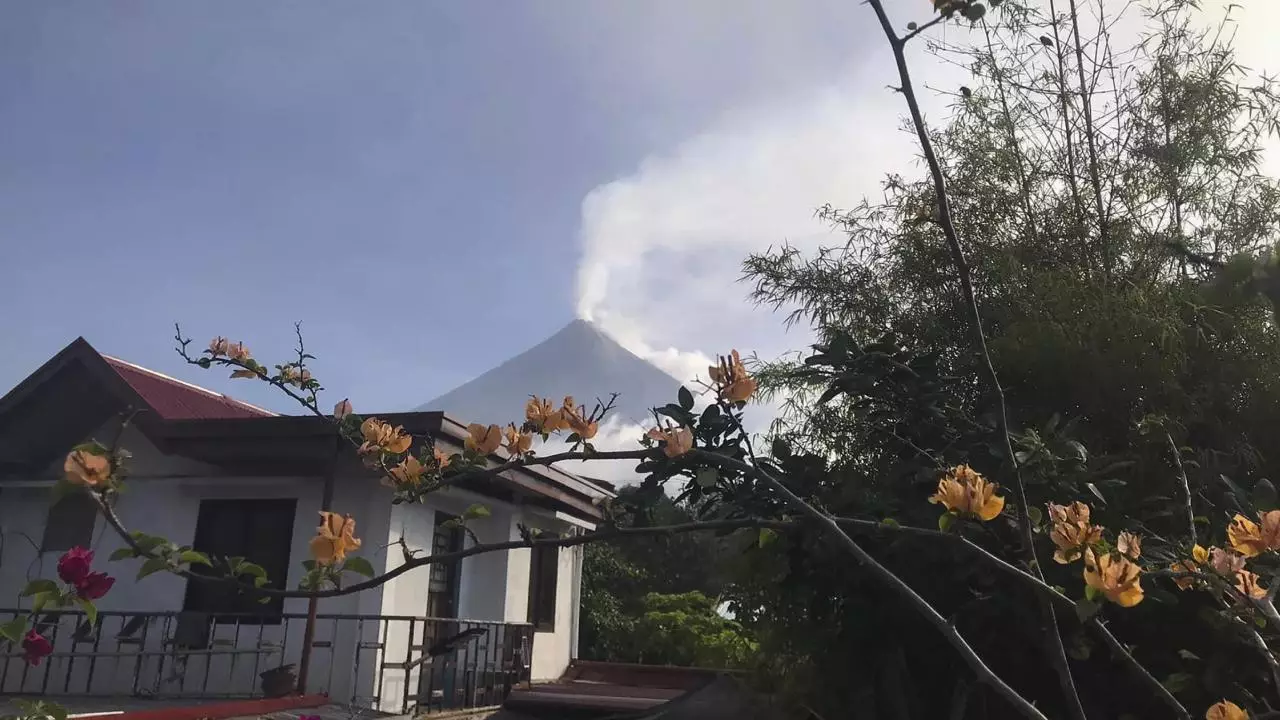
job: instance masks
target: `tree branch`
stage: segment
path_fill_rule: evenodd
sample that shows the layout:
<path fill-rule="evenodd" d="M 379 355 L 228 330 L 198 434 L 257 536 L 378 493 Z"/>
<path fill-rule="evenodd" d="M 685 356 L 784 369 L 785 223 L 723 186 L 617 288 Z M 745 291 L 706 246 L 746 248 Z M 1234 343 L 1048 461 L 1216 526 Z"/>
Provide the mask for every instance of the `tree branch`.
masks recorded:
<path fill-rule="evenodd" d="M 1003 391 L 988 349 L 969 265 L 954 222 L 942 168 L 927 131 L 906 60 L 903 41 L 897 38 L 881 0 L 867 0 L 875 12 L 893 52 L 901 86 L 915 130 L 932 177 L 936 198 L 939 220 L 957 273 L 970 323 L 974 346 L 980 357 L 980 371 L 995 401 L 998 426 L 1006 457 L 1011 466 L 1018 501 L 1019 525 L 1022 532 L 1024 558 L 1032 572 L 1043 580 L 1034 545 L 1034 536 L 1028 512 L 1029 502 L 1011 441 L 1007 407 Z M 1067 707 L 1075 720 L 1087 720 L 1073 680 L 1052 604 L 1042 599 L 1040 604 L 1051 663 L 1056 670 Z"/>

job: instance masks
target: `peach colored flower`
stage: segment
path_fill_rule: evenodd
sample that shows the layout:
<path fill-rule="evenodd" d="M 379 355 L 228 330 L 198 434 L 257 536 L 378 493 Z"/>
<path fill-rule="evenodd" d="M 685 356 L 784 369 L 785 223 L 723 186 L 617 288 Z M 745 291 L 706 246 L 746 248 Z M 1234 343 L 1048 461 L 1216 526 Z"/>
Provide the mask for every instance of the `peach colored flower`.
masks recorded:
<path fill-rule="evenodd" d="M 221 336 L 217 336 L 211 340 L 208 349 L 213 358 L 228 354 L 230 347 L 230 343 L 228 339 Z"/>
<path fill-rule="evenodd" d="M 436 447 L 433 451 L 434 458 L 438 469 L 443 470 L 449 466 L 451 462 L 451 456 L 447 453 L 437 448 Z"/>
<path fill-rule="evenodd" d="M 225 352 L 230 359 L 236 361 L 243 362 L 251 358 L 251 354 L 247 347 L 244 346 L 243 342 L 238 342 L 234 344 L 228 343 Z"/>
<path fill-rule="evenodd" d="M 393 427 L 375 418 L 371 417 L 366 419 L 361 425 L 361 431 L 364 441 L 358 450 L 362 454 L 371 454 L 378 451 L 396 454 L 402 453 L 409 449 L 412 443 L 412 437 L 405 432 L 402 426 Z"/>
<path fill-rule="evenodd" d="M 532 444 L 533 438 L 532 434 L 520 431 L 514 424 L 510 424 L 505 430 L 505 439 L 504 446 L 508 453 L 513 457 L 519 456 L 529 452 Z"/>
<path fill-rule="evenodd" d="M 321 521 L 317 529 L 317 535 L 309 542 L 309 550 L 317 565 L 329 565 L 345 560 L 347 552 L 361 548 L 361 540 L 354 537 L 355 521 L 351 515 L 342 516 L 332 512 L 320 511 Z"/>
<path fill-rule="evenodd" d="M 1222 700 L 1209 708 L 1205 715 L 1205 720 L 1248 720 L 1248 715 L 1244 710 L 1234 703 L 1226 700 Z"/>
<path fill-rule="evenodd" d="M 108 457 L 83 450 L 74 450 L 67 455 L 64 461 L 64 472 L 67 479 L 71 484 L 95 487 L 108 483 L 111 475 L 111 464 Z"/>
<path fill-rule="evenodd" d="M 333 413 L 334 418 L 340 421 L 342 420 L 353 412 L 353 407 L 349 399 L 344 399 L 335 405 Z"/>
<path fill-rule="evenodd" d="M 394 478 L 394 486 L 417 485 L 422 481 L 425 468 L 416 457 L 408 455 L 401 462 L 389 470 L 390 475 Z"/>
<path fill-rule="evenodd" d="M 1264 552 L 1280 549 L 1280 510 L 1273 510 L 1260 514 L 1261 526 L 1239 514 L 1235 515 L 1228 527 L 1228 539 L 1234 550 L 1247 558 L 1254 557 Z"/>
<path fill-rule="evenodd" d="M 708 371 L 710 378 L 715 386 L 720 397 L 731 402 L 744 402 L 750 399 L 758 387 L 757 381 L 749 375 L 742 362 L 738 351 L 734 349 L 728 357 L 721 356 L 718 360 L 718 366 L 709 366 Z"/>
<path fill-rule="evenodd" d="M 1087 585 L 1099 591 L 1110 601 L 1122 607 L 1131 607 L 1141 602 L 1145 596 L 1140 584 L 1140 567 L 1122 555 L 1105 554 L 1098 557 L 1091 547 L 1084 552 L 1084 579 Z"/>
<path fill-rule="evenodd" d="M 1068 564 L 1080 558 L 1085 547 L 1099 542 L 1102 537 L 1102 528 L 1090 524 L 1090 508 L 1085 504 L 1077 501 L 1069 505 L 1049 504 L 1048 509 L 1052 525 L 1050 537 L 1056 547 L 1053 559 L 1060 564 Z"/>
<path fill-rule="evenodd" d="M 669 426 L 665 428 L 652 428 L 647 433 L 647 437 L 663 443 L 662 448 L 665 455 L 669 458 L 674 458 L 689 452 L 693 446 L 693 434 L 690 428 Z"/>
<path fill-rule="evenodd" d="M 526 404 L 526 420 L 535 427 L 537 432 L 549 434 L 564 429 L 568 427 L 559 408 L 555 407 L 550 399 L 542 399 L 532 395 L 530 399 Z M 572 398 L 565 398 L 571 402 Z"/>
<path fill-rule="evenodd" d="M 1246 558 L 1234 552 L 1215 547 L 1209 549 L 1209 565 L 1217 573 L 1225 577 L 1230 577 L 1245 567 Z"/>
<path fill-rule="evenodd" d="M 940 480 L 935 494 L 929 498 L 929 503 L 942 504 L 950 511 L 962 515 L 974 516 L 983 521 L 992 520 L 1002 512 L 1005 501 L 1003 497 L 995 495 L 999 485 L 988 481 L 967 465 L 960 465 L 953 468 Z"/>
<path fill-rule="evenodd" d="M 585 406 L 577 406 L 574 402 L 572 397 L 566 397 L 560 412 L 564 423 L 583 440 L 589 440 L 595 437 L 598 431 L 598 421 L 587 415 Z"/>
<path fill-rule="evenodd" d="M 1209 562 L 1210 554 L 1208 550 L 1197 544 L 1192 548 L 1192 559 L 1179 561 L 1170 565 L 1170 570 L 1177 572 L 1186 572 L 1190 573 L 1199 572 L 1200 566 Z M 1175 577 L 1173 582 L 1182 590 L 1190 589 L 1196 586 L 1199 582 L 1195 577 Z"/>
<path fill-rule="evenodd" d="M 1259 585 L 1259 576 L 1255 573 L 1245 570 L 1238 570 L 1235 574 L 1235 586 L 1237 590 L 1247 597 L 1257 599 L 1265 598 L 1267 594 L 1267 590 Z"/>
<path fill-rule="evenodd" d="M 468 427 L 468 436 L 465 440 L 464 444 L 467 449 L 485 455 L 492 454 L 502 445 L 502 429 L 496 424 L 486 426 L 472 422 Z"/>
<path fill-rule="evenodd" d="M 1132 560 L 1137 560 L 1141 555 L 1141 537 L 1127 531 L 1122 531 L 1117 538 L 1117 550 L 1123 555 Z"/>

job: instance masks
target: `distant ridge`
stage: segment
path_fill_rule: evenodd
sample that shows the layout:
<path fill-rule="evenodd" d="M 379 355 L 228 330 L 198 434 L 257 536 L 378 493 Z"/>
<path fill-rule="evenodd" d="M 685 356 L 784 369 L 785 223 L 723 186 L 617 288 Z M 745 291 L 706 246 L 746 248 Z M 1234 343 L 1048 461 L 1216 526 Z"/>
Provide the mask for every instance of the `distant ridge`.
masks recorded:
<path fill-rule="evenodd" d="M 524 415 L 524 405 L 530 394 L 549 397 L 558 404 L 565 395 L 573 395 L 580 404 L 592 405 L 597 397 L 603 400 L 616 391 L 619 395 L 613 416 L 619 421 L 644 423 L 649 416 L 649 408 L 673 401 L 680 383 L 655 366 L 627 350 L 588 321 L 578 318 L 539 344 L 513 357 L 476 378 L 420 406 L 417 410 L 443 411 L 466 422 L 501 423 L 521 420 Z"/>

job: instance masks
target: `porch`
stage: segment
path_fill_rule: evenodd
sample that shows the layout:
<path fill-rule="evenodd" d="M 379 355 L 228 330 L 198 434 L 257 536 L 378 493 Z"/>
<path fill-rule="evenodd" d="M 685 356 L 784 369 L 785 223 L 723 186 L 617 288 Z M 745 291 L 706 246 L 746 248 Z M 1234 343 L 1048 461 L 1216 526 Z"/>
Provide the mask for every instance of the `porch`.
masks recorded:
<path fill-rule="evenodd" d="M 7 648 L 0 656 L 0 714 L 7 714 L 13 697 L 53 699 L 79 705 L 89 701 L 136 705 L 139 700 L 161 700 L 192 705 L 215 700 L 273 697 L 289 694 L 327 695 L 332 703 L 379 713 L 432 713 L 500 705 L 515 686 L 530 679 L 533 627 L 527 624 L 409 616 L 316 614 L 308 656 L 304 658 L 307 614 L 235 615 L 182 612 L 101 612 L 92 627 L 82 612 L 50 612 L 41 614 L 37 627 L 55 649 L 37 668 L 26 665 L 18 648 Z M 21 611 L 0 608 L 0 623 Z"/>

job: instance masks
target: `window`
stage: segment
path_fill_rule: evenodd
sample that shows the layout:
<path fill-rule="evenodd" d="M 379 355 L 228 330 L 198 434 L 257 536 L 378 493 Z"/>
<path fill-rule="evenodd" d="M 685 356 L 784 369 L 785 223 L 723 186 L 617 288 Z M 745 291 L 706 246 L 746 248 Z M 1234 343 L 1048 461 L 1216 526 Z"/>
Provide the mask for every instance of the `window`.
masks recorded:
<path fill-rule="evenodd" d="M 539 631 L 555 631 L 556 596 L 557 592 L 559 546 L 535 546 L 531 551 L 530 588 L 528 621 Z M 555 537 L 544 533 L 539 537 Z"/>
<path fill-rule="evenodd" d="M 435 618 L 453 618 L 457 616 L 457 607 L 459 586 L 460 560 L 451 562 L 434 563 L 429 566 L 429 579 L 427 603 L 427 616 Z M 464 542 L 464 530 L 456 524 L 448 524 L 457 517 L 438 511 L 435 516 L 432 549 L 432 554 L 438 555 L 462 550 Z"/>
<path fill-rule="evenodd" d="M 45 524 L 41 545 L 41 552 L 62 552 L 78 546 L 87 548 L 91 546 L 98 508 L 93 499 L 83 492 L 75 492 L 60 499 L 50 507 Z"/>
<path fill-rule="evenodd" d="M 201 500 L 192 548 L 207 554 L 217 562 L 227 557 L 242 557 L 263 567 L 269 580 L 267 587 L 283 589 L 287 580 L 296 506 L 296 499 Z M 188 580 L 183 609 L 192 613 L 208 614 L 214 622 L 227 622 L 279 624 L 283 609 L 283 598 L 275 597 L 262 604 L 259 598 L 226 585 Z M 193 572 L 214 573 L 208 568 L 197 565 L 192 567 Z M 235 616 L 218 616 L 233 612 Z"/>

